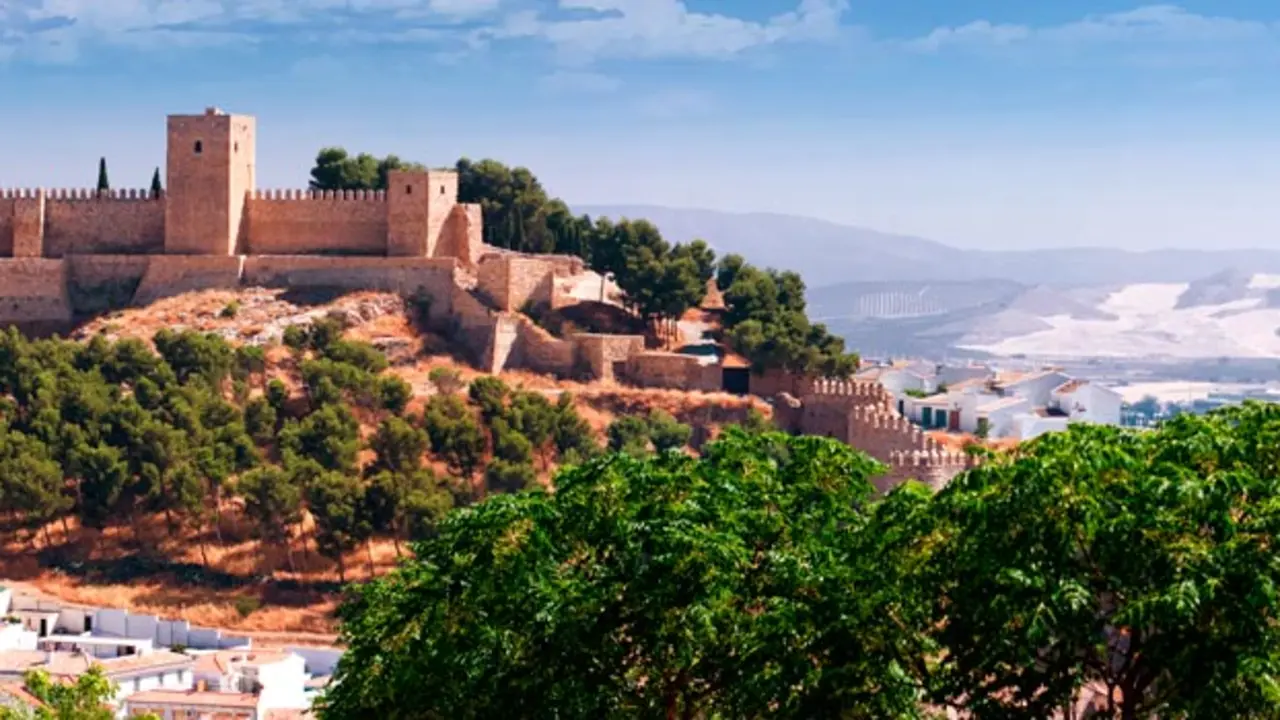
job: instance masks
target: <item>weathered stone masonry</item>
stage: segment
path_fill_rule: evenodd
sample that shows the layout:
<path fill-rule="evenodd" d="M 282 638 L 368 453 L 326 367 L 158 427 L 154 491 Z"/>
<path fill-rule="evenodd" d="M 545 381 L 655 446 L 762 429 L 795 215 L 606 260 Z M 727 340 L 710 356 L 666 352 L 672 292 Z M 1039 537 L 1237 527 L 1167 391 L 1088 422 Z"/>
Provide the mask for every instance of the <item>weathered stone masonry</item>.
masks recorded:
<path fill-rule="evenodd" d="M 646 351 L 644 337 L 582 334 L 556 339 L 518 311 L 534 305 L 554 309 L 581 302 L 572 289 L 585 275 L 580 257 L 525 255 L 483 245 L 481 207 L 458 202 L 458 177 L 454 171 L 391 172 L 386 191 L 259 190 L 256 186 L 256 120 L 251 116 L 227 114 L 213 108 L 200 115 L 173 115 L 167 121 L 166 192 L 156 197 L 142 190 L 0 190 L 0 323 L 70 321 L 75 315 L 196 290 L 245 286 L 374 289 L 430 297 L 431 320 L 470 350 L 479 366 L 492 373 L 515 366 L 566 376 L 617 379 L 644 386 L 713 391 L 721 389 L 726 370 L 688 355 Z M 938 487 L 970 464 L 964 455 L 947 451 L 896 413 L 884 388 L 866 383 L 815 381 L 778 371 L 750 377 L 750 392 L 775 398 L 775 421 L 789 430 L 837 437 L 886 463 L 891 471 L 878 481 L 882 489 L 912 476 Z"/>

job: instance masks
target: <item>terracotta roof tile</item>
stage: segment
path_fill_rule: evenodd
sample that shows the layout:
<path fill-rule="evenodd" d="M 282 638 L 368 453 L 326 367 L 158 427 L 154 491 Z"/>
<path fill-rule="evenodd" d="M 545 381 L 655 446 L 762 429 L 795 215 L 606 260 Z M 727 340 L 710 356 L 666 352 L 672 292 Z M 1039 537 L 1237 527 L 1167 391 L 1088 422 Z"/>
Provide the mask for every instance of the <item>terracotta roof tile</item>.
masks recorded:
<path fill-rule="evenodd" d="M 243 693 L 229 693 L 189 690 L 150 690 L 131 694 L 125 700 L 130 707 L 145 705 L 182 705 L 212 707 L 257 708 L 259 701 L 258 695 Z"/>

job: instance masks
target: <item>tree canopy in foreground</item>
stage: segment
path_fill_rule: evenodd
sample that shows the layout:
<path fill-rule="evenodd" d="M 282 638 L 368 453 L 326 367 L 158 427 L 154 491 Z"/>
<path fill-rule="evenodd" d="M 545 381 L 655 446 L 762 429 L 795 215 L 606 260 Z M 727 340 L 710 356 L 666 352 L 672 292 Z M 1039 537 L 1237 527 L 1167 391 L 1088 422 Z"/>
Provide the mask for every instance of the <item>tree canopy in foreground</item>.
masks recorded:
<path fill-rule="evenodd" d="M 495 499 L 456 513 L 441 526 L 439 536 L 418 546 L 418 558 L 397 572 L 360 589 L 342 611 L 347 651 L 322 713 L 325 718 L 636 717 L 823 717 L 849 713 L 863 717 L 893 717 L 909 713 L 916 704 L 916 689 L 892 656 L 902 631 L 881 612 L 881 597 L 861 583 L 887 569 L 876 552 L 866 508 L 873 491 L 867 478 L 880 468 L 860 452 L 822 439 L 733 431 L 706 449 L 700 461 L 674 451 L 641 460 L 619 454 L 561 473 L 554 496 L 538 491 Z"/>
<path fill-rule="evenodd" d="M 1280 563 L 1273 542 L 1280 527 L 1280 406 L 1252 403 L 1201 417 L 1182 416 L 1151 432 L 1080 426 L 1043 437 L 962 476 L 935 497 L 912 483 L 876 500 L 867 479 L 878 467 L 864 455 L 829 440 L 731 431 L 697 460 L 674 452 L 640 459 L 619 455 L 596 459 L 557 477 L 555 496 L 538 491 L 499 497 L 453 514 L 402 569 L 356 591 L 340 612 L 348 650 L 321 708 L 323 718 L 763 718 L 916 718 L 948 710 L 973 718 L 1074 717 L 1086 699 L 1100 718 L 1272 718 L 1280 716 Z"/>

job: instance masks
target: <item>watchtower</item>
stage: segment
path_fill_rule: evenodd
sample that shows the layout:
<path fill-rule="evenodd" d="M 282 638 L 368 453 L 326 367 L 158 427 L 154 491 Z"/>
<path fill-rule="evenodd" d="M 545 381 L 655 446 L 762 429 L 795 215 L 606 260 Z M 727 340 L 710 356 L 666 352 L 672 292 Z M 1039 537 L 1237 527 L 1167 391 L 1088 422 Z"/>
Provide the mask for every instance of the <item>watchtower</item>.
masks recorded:
<path fill-rule="evenodd" d="M 236 254 L 247 193 L 255 189 L 255 149 L 256 121 L 252 116 L 232 115 L 211 107 L 201 115 L 170 115 L 167 120 L 167 172 L 165 214 L 165 254 L 206 255 L 231 255 Z"/>
<path fill-rule="evenodd" d="M 446 223 L 457 202 L 459 181 L 457 172 L 452 170 L 431 170 L 427 171 L 391 171 L 388 175 L 387 199 L 388 207 L 388 232 L 387 255 L 392 256 L 432 257 L 436 255 Z"/>

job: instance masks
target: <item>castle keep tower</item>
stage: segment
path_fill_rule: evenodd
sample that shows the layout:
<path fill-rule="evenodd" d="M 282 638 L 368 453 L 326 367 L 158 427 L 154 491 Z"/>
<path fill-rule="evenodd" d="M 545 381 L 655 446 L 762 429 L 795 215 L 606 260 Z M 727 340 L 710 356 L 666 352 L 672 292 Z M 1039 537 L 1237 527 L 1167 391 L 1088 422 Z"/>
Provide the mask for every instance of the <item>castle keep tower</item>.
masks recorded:
<path fill-rule="evenodd" d="M 203 115 L 170 115 L 167 120 L 167 169 L 164 250 L 166 254 L 191 255 L 231 255 L 237 252 L 247 193 L 255 189 L 255 146 L 256 122 L 252 116 L 226 114 L 216 108 L 208 108 Z"/>
<path fill-rule="evenodd" d="M 457 203 L 459 180 L 455 170 L 431 170 L 426 172 L 404 171 L 393 171 L 388 174 L 387 203 L 388 221 L 387 255 L 403 257 L 436 257 L 447 221 Z"/>

